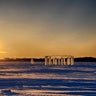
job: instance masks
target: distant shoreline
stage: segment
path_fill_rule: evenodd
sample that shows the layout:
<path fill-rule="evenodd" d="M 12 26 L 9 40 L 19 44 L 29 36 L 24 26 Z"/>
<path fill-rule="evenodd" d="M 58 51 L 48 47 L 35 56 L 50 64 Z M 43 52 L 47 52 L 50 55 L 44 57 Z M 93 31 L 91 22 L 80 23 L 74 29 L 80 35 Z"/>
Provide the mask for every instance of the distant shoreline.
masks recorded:
<path fill-rule="evenodd" d="M 0 62 L 11 62 L 16 61 L 19 62 L 17 61 L 22 62 L 30 62 L 31 60 L 31 58 L 6 58 L 4 59 L 0 59 Z M 94 57 L 78 57 L 73 59 L 75 60 L 73 61 L 78 62 L 96 62 L 96 58 Z M 33 57 L 34 61 L 40 62 L 44 62 L 44 58 L 34 58 Z"/>

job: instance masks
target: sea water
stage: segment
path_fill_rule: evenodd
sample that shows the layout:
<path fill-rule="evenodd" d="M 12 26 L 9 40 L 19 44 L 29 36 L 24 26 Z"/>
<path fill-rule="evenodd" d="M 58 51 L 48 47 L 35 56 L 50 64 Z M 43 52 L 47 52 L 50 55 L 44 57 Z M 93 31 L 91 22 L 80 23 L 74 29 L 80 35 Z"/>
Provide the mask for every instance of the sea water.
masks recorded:
<path fill-rule="evenodd" d="M 29 62 L 0 62 L 0 96 L 96 96 L 96 62 L 75 62 L 75 64 L 74 65 L 66 66 L 45 66 L 44 63 L 32 64 Z"/>

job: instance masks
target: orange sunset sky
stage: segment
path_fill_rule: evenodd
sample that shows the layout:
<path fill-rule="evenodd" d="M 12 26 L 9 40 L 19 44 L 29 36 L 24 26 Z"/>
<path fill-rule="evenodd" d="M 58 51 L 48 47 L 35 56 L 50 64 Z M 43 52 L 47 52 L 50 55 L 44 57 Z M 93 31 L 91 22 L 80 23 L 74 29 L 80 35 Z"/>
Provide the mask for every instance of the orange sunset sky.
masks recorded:
<path fill-rule="evenodd" d="M 70 54 L 75 56 L 76 57 L 85 56 L 89 56 L 96 57 L 96 8 L 95 3 L 96 5 L 96 0 L 0 0 L 0 58 L 11 57 L 15 57 L 13 58 L 20 57 L 43 57 L 46 55 L 68 55 Z"/>

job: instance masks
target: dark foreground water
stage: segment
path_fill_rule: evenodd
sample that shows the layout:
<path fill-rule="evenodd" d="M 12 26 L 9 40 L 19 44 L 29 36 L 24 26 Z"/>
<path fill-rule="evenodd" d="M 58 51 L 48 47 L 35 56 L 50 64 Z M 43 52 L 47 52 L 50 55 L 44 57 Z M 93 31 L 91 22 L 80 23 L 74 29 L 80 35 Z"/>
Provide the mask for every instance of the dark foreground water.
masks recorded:
<path fill-rule="evenodd" d="M 75 65 L 69 66 L 44 66 L 44 64 L 33 64 L 33 65 L 28 62 L 21 62 L 23 63 L 17 62 L 9 62 L 3 63 L 5 62 L 0 62 L 0 96 L 96 96 L 96 62 L 88 63 L 90 62 L 84 62 L 86 63 L 81 62 L 81 63 L 76 62 Z"/>

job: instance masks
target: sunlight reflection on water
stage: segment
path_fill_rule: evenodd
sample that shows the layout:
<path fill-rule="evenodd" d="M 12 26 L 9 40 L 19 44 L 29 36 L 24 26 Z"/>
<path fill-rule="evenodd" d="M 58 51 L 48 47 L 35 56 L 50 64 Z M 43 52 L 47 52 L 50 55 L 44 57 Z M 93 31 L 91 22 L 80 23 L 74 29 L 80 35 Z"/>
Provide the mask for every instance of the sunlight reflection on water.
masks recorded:
<path fill-rule="evenodd" d="M 96 62 L 91 63 L 87 62 L 83 63 L 78 62 L 74 64 L 76 65 L 70 66 L 45 66 L 42 64 L 34 64 L 32 65 L 28 62 L 21 62 L 23 63 L 17 62 L 13 62 L 9 63 L 9 62 L 7 63 L 0 63 L 0 89 L 2 92 L 2 89 L 10 89 L 11 91 L 16 93 L 25 95 L 25 96 L 29 94 L 30 95 L 34 94 L 35 95 L 39 94 L 41 96 L 45 95 L 43 94 L 51 95 L 51 96 L 55 94 L 55 96 L 66 96 L 77 95 L 75 96 L 84 95 L 92 95 L 96 94 L 95 89 L 96 91 L 96 73 L 95 75 L 96 69 Z M 1 93 L 1 95 L 4 94 L 9 94 L 13 95 L 10 93 Z"/>

